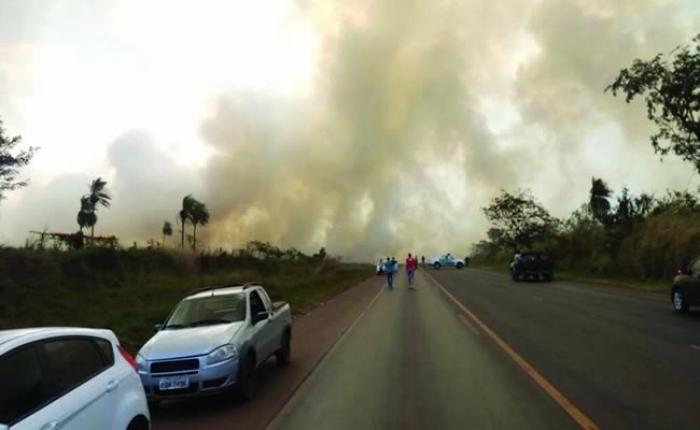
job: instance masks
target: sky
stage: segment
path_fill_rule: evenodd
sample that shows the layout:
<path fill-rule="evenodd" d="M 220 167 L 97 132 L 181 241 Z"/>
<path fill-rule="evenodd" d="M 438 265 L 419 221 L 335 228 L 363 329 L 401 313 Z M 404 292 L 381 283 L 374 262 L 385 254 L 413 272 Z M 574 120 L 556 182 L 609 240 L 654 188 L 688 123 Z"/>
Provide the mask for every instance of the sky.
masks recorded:
<path fill-rule="evenodd" d="M 21 172 L 31 180 L 29 187 L 8 193 L 0 205 L 0 244 L 23 244 L 30 230 L 75 231 L 80 199 L 96 176 L 106 179 L 113 196 L 112 208 L 99 210 L 96 234 L 117 235 L 124 245 L 158 238 L 165 219 L 175 223 L 182 197 L 190 193 L 210 207 L 211 223 L 198 231 L 206 247 L 230 249 L 255 239 L 312 252 L 323 245 L 333 254 L 357 260 L 414 252 L 422 256 L 445 252 L 467 254 L 471 244 L 485 237 L 488 224 L 481 210 L 500 190 L 528 189 L 554 216 L 565 217 L 586 200 L 592 176 L 604 178 L 613 188 L 664 195 L 666 189 L 697 189 L 700 179 L 690 165 L 671 155 L 660 161 L 648 141 L 654 131 L 640 102 L 629 104 L 603 91 L 621 69 L 637 59 L 668 53 L 700 32 L 700 3 L 695 0 L 437 0 L 337 1 L 333 0 L 185 1 L 161 0 L 0 0 L 0 117 L 8 135 L 22 135 L 23 145 L 41 147 L 31 164 Z"/>

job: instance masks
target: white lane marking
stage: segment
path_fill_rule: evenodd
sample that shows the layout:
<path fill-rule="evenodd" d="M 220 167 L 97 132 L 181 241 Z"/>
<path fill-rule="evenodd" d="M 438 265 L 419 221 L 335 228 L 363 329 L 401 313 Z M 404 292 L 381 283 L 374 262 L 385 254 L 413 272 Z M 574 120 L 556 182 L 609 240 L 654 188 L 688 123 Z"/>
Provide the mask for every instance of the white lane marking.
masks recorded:
<path fill-rule="evenodd" d="M 459 317 L 459 318 L 468 328 L 475 336 L 480 336 L 480 332 L 462 313 L 456 315 Z"/>
<path fill-rule="evenodd" d="M 690 347 L 696 350 L 700 350 L 700 346 L 692 344 L 691 343 Z"/>

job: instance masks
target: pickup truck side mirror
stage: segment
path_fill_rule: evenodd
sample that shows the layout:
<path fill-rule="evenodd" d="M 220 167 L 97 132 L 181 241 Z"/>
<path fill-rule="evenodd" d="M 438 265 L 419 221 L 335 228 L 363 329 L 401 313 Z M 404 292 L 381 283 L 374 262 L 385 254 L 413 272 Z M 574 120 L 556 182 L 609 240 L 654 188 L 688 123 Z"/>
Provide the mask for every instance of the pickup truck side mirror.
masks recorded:
<path fill-rule="evenodd" d="M 154 325 L 154 331 L 158 332 L 159 331 L 163 328 L 163 324 L 162 323 L 158 323 Z M 0 430 L 2 430 L 1 428 Z"/>
<path fill-rule="evenodd" d="M 269 315 L 266 311 L 261 311 L 253 315 L 252 320 L 253 325 L 255 325 L 259 322 L 268 319 Z"/>

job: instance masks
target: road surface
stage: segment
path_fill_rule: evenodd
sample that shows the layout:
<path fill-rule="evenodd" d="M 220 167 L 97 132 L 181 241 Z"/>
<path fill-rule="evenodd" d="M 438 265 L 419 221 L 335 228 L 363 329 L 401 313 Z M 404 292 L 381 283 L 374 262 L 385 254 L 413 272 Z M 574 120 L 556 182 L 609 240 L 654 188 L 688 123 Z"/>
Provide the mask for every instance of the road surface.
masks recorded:
<path fill-rule="evenodd" d="M 418 273 L 416 291 L 407 290 L 402 272 L 393 292 L 381 287 L 379 278 L 333 299 L 295 327 L 298 354 L 291 368 L 280 370 L 264 366 L 260 397 L 245 405 L 236 404 L 227 398 L 175 403 L 154 414 L 154 429 L 199 428 L 252 428 L 305 429 L 513 429 L 581 428 L 580 415 L 602 429 L 700 429 L 700 311 L 683 317 L 673 313 L 667 297 L 621 289 L 563 281 L 514 283 L 504 274 L 475 270 L 429 270 Z"/>
<path fill-rule="evenodd" d="M 682 317 L 673 313 L 668 297 L 615 288 L 561 281 L 550 283 L 515 283 L 505 274 L 474 270 L 428 270 L 442 285 L 495 332 L 603 429 L 700 429 L 700 311 Z"/>
<path fill-rule="evenodd" d="M 329 354 L 273 423 L 272 427 L 282 429 L 481 429 L 501 428 L 534 429 L 564 429 L 577 427 L 570 417 L 506 355 L 476 328 L 423 274 L 419 272 L 416 290 L 407 290 L 405 276 L 401 275 L 395 291 L 384 290 Z"/>

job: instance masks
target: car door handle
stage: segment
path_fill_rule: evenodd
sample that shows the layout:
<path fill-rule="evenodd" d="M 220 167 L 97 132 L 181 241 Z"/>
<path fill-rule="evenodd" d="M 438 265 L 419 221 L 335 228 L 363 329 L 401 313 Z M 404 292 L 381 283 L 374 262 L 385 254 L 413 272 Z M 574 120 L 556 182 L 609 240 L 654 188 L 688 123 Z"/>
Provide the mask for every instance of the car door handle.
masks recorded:
<path fill-rule="evenodd" d="M 54 421 L 53 421 L 43 425 L 40 429 L 41 430 L 55 430 L 59 428 L 59 426 L 58 422 Z"/>
<path fill-rule="evenodd" d="M 118 387 L 119 383 L 119 381 L 115 379 L 116 380 L 112 380 L 107 383 L 106 392 L 108 392 L 108 393 L 114 390 Z"/>

